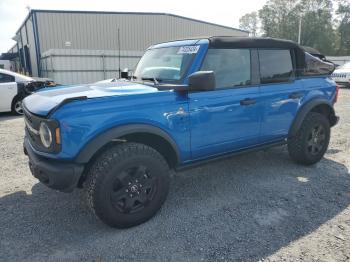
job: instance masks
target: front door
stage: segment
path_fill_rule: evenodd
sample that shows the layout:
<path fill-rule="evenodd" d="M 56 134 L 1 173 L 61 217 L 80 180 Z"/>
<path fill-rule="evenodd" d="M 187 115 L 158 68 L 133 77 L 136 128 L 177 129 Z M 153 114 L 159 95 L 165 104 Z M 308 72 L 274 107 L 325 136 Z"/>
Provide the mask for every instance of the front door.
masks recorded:
<path fill-rule="evenodd" d="M 17 85 L 13 76 L 1 73 L 0 74 L 0 112 L 4 112 L 11 111 L 11 107 L 13 99 L 17 94 Z"/>
<path fill-rule="evenodd" d="M 201 69 L 203 71 L 214 71 L 216 80 L 216 90 L 212 91 L 198 92 L 189 92 L 189 103 L 191 127 L 191 143 L 192 159 L 194 160 L 230 152 L 249 147 L 256 144 L 259 140 L 260 124 L 260 114 L 258 109 L 259 103 L 259 85 L 252 85 L 251 74 L 251 51 L 248 49 L 209 49 Z"/>

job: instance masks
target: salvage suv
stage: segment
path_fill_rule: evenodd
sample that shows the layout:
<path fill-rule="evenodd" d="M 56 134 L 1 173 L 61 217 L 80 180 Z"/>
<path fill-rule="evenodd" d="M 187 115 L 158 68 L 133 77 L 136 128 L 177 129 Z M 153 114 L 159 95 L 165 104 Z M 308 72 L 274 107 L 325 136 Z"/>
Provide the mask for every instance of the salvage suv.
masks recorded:
<path fill-rule="evenodd" d="M 320 60 L 305 52 L 298 44 L 289 41 L 267 38 L 210 37 L 198 39 L 180 40 L 151 46 L 140 60 L 134 72 L 124 79 L 106 83 L 99 83 L 52 89 L 31 95 L 24 100 L 25 128 L 24 150 L 29 158 L 29 164 L 32 174 L 48 187 L 68 193 L 76 188 L 83 188 L 89 205 L 97 216 L 108 225 L 119 228 L 130 227 L 148 221 L 160 208 L 168 195 L 170 181 L 169 169 L 177 170 L 231 155 L 278 145 L 287 144 L 291 159 L 308 166 L 319 161 L 327 149 L 330 138 L 330 128 L 338 122 L 333 106 L 337 99 L 338 91 L 335 82 L 328 77 L 334 69 L 334 65 Z"/>

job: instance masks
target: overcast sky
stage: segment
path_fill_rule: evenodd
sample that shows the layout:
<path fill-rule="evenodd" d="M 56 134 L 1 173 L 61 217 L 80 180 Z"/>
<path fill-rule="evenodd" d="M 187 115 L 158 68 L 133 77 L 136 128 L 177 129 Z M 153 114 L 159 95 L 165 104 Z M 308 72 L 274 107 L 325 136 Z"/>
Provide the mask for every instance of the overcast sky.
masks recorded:
<path fill-rule="evenodd" d="M 235 1 L 219 0 L 204 2 L 206 1 L 182 0 L 169 1 L 165 0 L 108 0 L 16 0 L 0 0 L 0 53 L 5 52 L 16 43 L 11 39 L 25 18 L 28 12 L 27 8 L 28 6 L 32 9 L 47 9 L 70 10 L 111 11 L 155 12 L 162 12 L 175 14 L 206 21 L 233 27 L 238 27 L 239 23 L 239 18 L 246 13 L 259 10 L 267 0 L 257 0 Z"/>

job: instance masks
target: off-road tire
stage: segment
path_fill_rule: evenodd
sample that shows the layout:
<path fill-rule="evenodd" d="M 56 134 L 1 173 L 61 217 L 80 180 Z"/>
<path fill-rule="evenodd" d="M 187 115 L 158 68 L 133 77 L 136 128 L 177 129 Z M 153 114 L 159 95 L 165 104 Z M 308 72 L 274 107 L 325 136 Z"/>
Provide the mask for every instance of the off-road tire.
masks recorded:
<path fill-rule="evenodd" d="M 328 147 L 330 138 L 330 124 L 328 119 L 323 115 L 319 113 L 313 112 L 309 112 L 303 121 L 301 126 L 297 133 L 294 137 L 288 139 L 288 148 L 289 154 L 292 159 L 298 163 L 305 165 L 311 165 L 316 163 L 321 160 L 325 153 Z M 315 127 L 320 126 L 324 129 L 324 142 L 320 148 L 320 150 L 314 153 L 310 153 L 310 136 Z"/>
<path fill-rule="evenodd" d="M 111 227 L 122 228 L 126 228 L 138 225 L 148 220 L 156 214 L 164 202 L 168 194 L 170 181 L 169 168 L 167 163 L 160 153 L 148 146 L 137 143 L 122 143 L 114 146 L 108 149 L 97 158 L 88 171 L 87 177 L 84 183 L 84 188 L 86 200 L 88 205 L 98 218 Z M 143 208 L 134 213 L 124 213 L 119 210 L 120 202 L 116 208 L 112 195 L 114 192 L 112 188 L 116 181 L 121 184 L 121 175 L 125 173 L 132 165 L 141 165 L 147 167 L 151 176 L 156 189 L 153 193 L 154 197 L 145 204 Z"/>

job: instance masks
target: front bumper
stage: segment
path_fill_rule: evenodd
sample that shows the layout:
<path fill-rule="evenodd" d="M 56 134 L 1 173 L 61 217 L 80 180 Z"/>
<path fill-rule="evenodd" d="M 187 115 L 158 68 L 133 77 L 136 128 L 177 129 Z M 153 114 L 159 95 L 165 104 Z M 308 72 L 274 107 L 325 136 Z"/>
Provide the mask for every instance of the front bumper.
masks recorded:
<path fill-rule="evenodd" d="M 338 116 L 334 116 L 334 120 L 331 124 L 331 128 L 332 127 L 338 124 L 338 123 L 340 119 L 340 117 Z"/>
<path fill-rule="evenodd" d="M 33 176 L 37 178 L 41 182 L 50 188 L 64 192 L 70 192 L 74 190 L 77 186 L 79 180 L 84 170 L 84 166 L 75 163 L 50 159 L 42 157 L 35 153 L 30 144 L 27 137 L 24 141 L 24 153 L 28 156 L 29 160 L 29 166 Z"/>
<path fill-rule="evenodd" d="M 350 82 L 336 81 L 337 84 L 341 87 L 343 87 L 350 88 Z"/>

